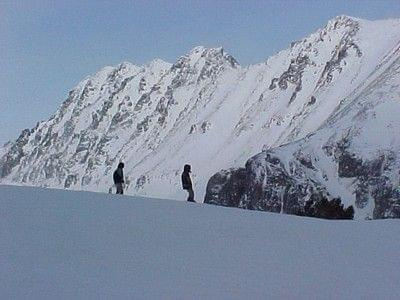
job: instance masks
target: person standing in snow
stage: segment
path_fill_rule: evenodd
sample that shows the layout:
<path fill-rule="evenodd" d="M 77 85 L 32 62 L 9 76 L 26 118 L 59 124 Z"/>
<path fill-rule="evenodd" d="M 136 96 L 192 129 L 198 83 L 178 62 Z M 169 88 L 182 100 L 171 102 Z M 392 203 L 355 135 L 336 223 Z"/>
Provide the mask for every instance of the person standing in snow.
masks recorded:
<path fill-rule="evenodd" d="M 181 176 L 182 182 L 182 186 L 184 190 L 187 190 L 188 194 L 188 196 L 187 201 L 191 202 L 195 202 L 194 199 L 194 195 L 192 183 L 190 176 L 191 170 L 191 166 L 187 164 L 184 166 L 184 170 Z"/>
<path fill-rule="evenodd" d="M 118 165 L 118 168 L 114 171 L 113 176 L 114 183 L 116 187 L 116 194 L 123 194 L 123 190 L 124 178 L 123 173 L 124 163 L 120 162 Z"/>

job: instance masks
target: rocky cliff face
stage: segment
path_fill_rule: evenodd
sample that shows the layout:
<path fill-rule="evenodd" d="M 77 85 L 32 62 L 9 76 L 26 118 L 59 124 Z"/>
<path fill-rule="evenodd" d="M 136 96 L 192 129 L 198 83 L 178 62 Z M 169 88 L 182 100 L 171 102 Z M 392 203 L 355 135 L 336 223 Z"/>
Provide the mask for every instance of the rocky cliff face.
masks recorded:
<path fill-rule="evenodd" d="M 400 218 L 400 191 L 399 187 L 400 153 L 400 120 L 398 116 L 400 112 L 400 47 L 397 47 L 385 60 L 377 77 L 366 82 L 361 92 L 346 99 L 346 104 L 331 116 L 319 130 L 305 138 L 258 154 L 248 160 L 245 167 L 216 173 L 207 184 L 206 203 L 301 215 L 305 214 L 306 203 L 309 199 L 321 197 L 331 199 L 340 197 L 346 205 L 354 205 L 357 218 Z"/>
<path fill-rule="evenodd" d="M 270 58 L 264 63 L 243 67 L 221 48 L 210 49 L 197 47 L 171 64 L 157 59 L 144 66 L 123 63 L 115 67 L 107 67 L 82 81 L 69 94 L 66 100 L 49 120 L 39 122 L 35 128 L 23 131 L 21 136 L 0 151 L 0 183 L 21 184 L 101 191 L 107 192 L 112 183 L 111 174 L 120 160 L 125 162 L 127 193 L 167 198 L 186 198 L 180 187 L 180 173 L 185 162 L 192 165 L 196 200 L 203 200 L 207 179 L 221 169 L 243 166 L 248 158 L 260 152 L 300 140 L 315 131 L 345 108 L 358 95 L 372 88 L 368 84 L 381 75 L 400 40 L 400 22 L 396 20 L 377 21 L 373 22 L 342 16 L 329 21 L 327 25 L 303 40 L 292 43 L 291 47 Z M 241 190 L 241 184 L 231 183 L 234 189 Z"/>

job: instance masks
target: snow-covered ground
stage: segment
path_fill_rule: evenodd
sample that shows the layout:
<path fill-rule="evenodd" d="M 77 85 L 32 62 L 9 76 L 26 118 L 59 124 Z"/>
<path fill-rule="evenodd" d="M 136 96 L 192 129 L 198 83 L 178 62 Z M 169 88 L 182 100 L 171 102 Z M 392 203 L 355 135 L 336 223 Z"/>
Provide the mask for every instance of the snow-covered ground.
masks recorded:
<path fill-rule="evenodd" d="M 213 298 L 218 299 L 258 298 L 327 299 L 335 298 L 360 299 L 374 298 L 387 299 L 400 299 L 399 220 L 367 221 L 330 221 L 175 201 L 163 201 L 155 199 L 25 187 L 0 186 L 0 299 L 7 299 L 96 299 L 100 298 L 173 299 Z"/>

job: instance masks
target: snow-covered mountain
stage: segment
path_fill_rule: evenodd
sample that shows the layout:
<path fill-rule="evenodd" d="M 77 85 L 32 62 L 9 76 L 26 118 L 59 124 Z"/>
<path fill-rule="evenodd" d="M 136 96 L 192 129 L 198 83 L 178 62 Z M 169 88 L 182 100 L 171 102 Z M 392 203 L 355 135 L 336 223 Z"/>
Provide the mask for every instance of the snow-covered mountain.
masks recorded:
<path fill-rule="evenodd" d="M 186 198 L 180 187 L 180 174 L 185 163 L 192 164 L 196 200 L 203 200 L 207 180 L 220 169 L 243 166 L 247 159 L 263 150 L 270 149 L 302 139 L 314 132 L 360 95 L 381 95 L 372 83 L 386 72 L 393 61 L 399 57 L 400 20 L 367 21 L 345 16 L 340 16 L 328 22 L 326 26 L 302 40 L 292 43 L 290 48 L 280 52 L 263 63 L 243 67 L 221 48 L 210 49 L 197 47 L 173 64 L 157 60 L 140 67 L 128 63 L 106 68 L 82 81 L 69 95 L 63 104 L 48 121 L 40 122 L 32 130 L 24 130 L 18 139 L 9 145 L 0 161 L 0 182 L 88 190 L 107 191 L 111 184 L 111 174 L 120 160 L 125 161 L 128 193 L 167 198 Z M 393 87 L 383 91 L 397 97 L 398 89 Z M 354 109 L 360 113 L 366 109 L 361 105 Z"/>
<path fill-rule="evenodd" d="M 366 80 L 362 87 L 346 98 L 319 130 L 298 141 L 286 144 L 274 149 L 268 149 L 248 160 L 245 167 L 218 172 L 209 180 L 205 202 L 209 203 L 253 209 L 305 215 L 305 203 L 310 200 L 319 202 L 321 198 L 341 198 L 345 205 L 355 205 L 356 218 L 400 218 L 400 212 L 400 117 L 400 46 L 392 54 L 388 55 L 374 74 L 380 74 Z"/>
<path fill-rule="evenodd" d="M 331 221 L 197 204 L 175 201 L 94 193 L 47 189 L 31 187 L 0 186 L 0 299 L 236 299 L 399 299 L 400 292 L 399 227 L 399 220 L 367 221 Z"/>

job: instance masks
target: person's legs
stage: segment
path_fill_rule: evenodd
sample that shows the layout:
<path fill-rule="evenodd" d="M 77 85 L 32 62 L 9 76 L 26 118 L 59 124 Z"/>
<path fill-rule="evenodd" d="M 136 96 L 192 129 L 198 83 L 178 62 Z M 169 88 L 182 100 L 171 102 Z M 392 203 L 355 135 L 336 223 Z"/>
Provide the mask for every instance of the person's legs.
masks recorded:
<path fill-rule="evenodd" d="M 187 190 L 189 195 L 188 194 L 188 198 L 187 201 L 191 202 L 195 202 L 194 199 L 194 193 L 193 189 L 189 189 Z"/>
<path fill-rule="evenodd" d="M 123 190 L 122 183 L 117 183 L 116 186 L 116 194 L 123 194 Z"/>

